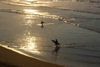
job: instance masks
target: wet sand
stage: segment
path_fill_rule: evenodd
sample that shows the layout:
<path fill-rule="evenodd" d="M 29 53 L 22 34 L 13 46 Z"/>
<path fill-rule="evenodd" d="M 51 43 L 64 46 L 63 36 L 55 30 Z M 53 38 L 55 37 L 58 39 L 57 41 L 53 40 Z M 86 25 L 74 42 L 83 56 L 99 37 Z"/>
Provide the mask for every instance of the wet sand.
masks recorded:
<path fill-rule="evenodd" d="M 15 51 L 11 49 L 11 51 L 9 47 L 7 47 L 0 45 L 0 66 L 9 67 L 65 67 L 60 65 L 59 65 L 47 62 L 34 58 L 26 56 L 16 52 Z"/>

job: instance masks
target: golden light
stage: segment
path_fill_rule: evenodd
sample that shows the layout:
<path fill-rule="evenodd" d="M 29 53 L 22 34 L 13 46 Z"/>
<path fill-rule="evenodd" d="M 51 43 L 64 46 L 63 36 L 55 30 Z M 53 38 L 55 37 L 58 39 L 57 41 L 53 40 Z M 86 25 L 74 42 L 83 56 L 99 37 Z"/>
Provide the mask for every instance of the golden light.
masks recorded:
<path fill-rule="evenodd" d="M 35 43 L 35 38 L 33 37 L 28 37 L 27 39 L 26 37 L 27 43 L 27 49 L 30 50 L 35 49 L 36 48 Z"/>
<path fill-rule="evenodd" d="M 55 24 L 53 23 L 48 23 L 44 24 L 44 26 L 47 26 Z M 37 26 L 41 26 L 41 24 L 37 24 Z"/>
<path fill-rule="evenodd" d="M 32 0 L 26 0 L 29 1 L 34 1 Z"/>
<path fill-rule="evenodd" d="M 59 0 L 54 0 L 52 1 L 57 2 Z"/>
<path fill-rule="evenodd" d="M 24 13 L 32 15 L 32 14 L 35 15 L 48 15 L 48 13 L 46 12 L 41 12 L 37 10 L 31 9 L 24 9 L 24 11 L 23 9 Z"/>
<path fill-rule="evenodd" d="M 26 13 L 30 15 L 25 15 L 24 18 L 25 20 L 24 25 L 29 26 L 31 27 L 34 22 L 32 19 L 34 19 L 33 15 L 32 14 L 36 11 L 32 10 L 24 10 L 24 13 Z"/>
<path fill-rule="evenodd" d="M 33 23 L 32 20 L 26 20 L 28 21 L 24 23 L 26 24 L 24 25 L 29 26 L 31 27 Z"/>
<path fill-rule="evenodd" d="M 40 13 L 36 10 L 30 9 L 24 9 L 24 13 L 31 14 L 38 14 Z"/>
<path fill-rule="evenodd" d="M 41 54 L 40 53 L 38 50 L 38 46 L 36 44 L 36 37 L 34 37 L 30 35 L 30 32 L 26 32 L 28 33 L 25 33 L 22 39 L 22 43 L 23 42 L 20 47 L 20 49 L 30 52 L 37 54 Z"/>

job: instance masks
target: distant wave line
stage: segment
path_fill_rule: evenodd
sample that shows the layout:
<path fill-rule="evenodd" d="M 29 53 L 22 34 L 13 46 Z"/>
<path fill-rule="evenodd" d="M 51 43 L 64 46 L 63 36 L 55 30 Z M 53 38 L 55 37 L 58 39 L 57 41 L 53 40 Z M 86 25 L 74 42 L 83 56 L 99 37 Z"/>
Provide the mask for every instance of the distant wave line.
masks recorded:
<path fill-rule="evenodd" d="M 46 15 L 48 16 L 44 15 L 36 14 L 31 14 L 25 13 L 25 12 L 21 10 L 17 10 L 7 9 L 0 9 L 0 12 L 4 12 L 13 13 L 25 15 L 36 15 L 40 17 L 42 16 L 43 17 L 47 18 L 56 19 L 60 21 L 63 21 L 65 23 L 71 24 L 78 27 L 88 30 L 93 31 L 99 33 L 100 33 L 100 30 L 89 27 L 81 25 L 77 23 L 74 23 L 72 22 L 76 20 L 73 20 L 73 18 L 66 18 L 59 16 L 54 15 L 56 16 L 53 15 Z M 76 19 L 77 19 L 78 18 L 76 18 Z M 74 18 L 74 19 L 75 19 L 75 18 Z"/>

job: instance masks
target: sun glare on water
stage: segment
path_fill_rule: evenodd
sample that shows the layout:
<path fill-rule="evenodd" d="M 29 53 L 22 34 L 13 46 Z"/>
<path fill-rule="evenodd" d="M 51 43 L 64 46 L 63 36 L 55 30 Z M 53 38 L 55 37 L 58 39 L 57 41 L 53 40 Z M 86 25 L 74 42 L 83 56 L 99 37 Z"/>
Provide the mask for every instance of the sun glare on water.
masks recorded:
<path fill-rule="evenodd" d="M 46 12 L 41 12 L 37 10 L 31 9 L 24 9 L 24 11 L 23 9 L 24 13 L 34 15 L 48 15 L 48 13 Z"/>
<path fill-rule="evenodd" d="M 22 43 L 20 47 L 20 49 L 30 52 L 37 54 L 40 54 L 39 50 L 38 52 L 38 47 L 36 43 L 36 39 L 37 41 L 36 37 L 30 35 L 30 32 L 28 32 L 24 34 L 22 38 Z"/>
<path fill-rule="evenodd" d="M 29 1 L 34 1 L 32 0 L 26 0 Z"/>
<path fill-rule="evenodd" d="M 24 9 L 24 12 L 30 14 L 38 14 L 38 11 L 36 10 L 28 9 Z"/>

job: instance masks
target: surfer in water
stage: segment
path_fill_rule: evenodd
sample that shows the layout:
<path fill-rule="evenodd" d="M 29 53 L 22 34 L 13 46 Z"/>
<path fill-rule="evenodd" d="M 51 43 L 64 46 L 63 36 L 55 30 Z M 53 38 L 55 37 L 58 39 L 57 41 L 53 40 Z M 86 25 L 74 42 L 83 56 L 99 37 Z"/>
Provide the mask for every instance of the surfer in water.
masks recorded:
<path fill-rule="evenodd" d="M 41 28 L 44 28 L 44 25 L 42 25 L 46 22 L 42 21 L 41 22 Z"/>
<path fill-rule="evenodd" d="M 59 44 L 60 46 L 60 44 L 57 39 L 56 40 L 52 40 L 52 41 L 55 45 L 55 49 L 52 51 L 57 54 L 60 48 Z"/>
<path fill-rule="evenodd" d="M 59 46 L 60 44 L 57 39 L 56 40 L 52 40 L 52 42 L 56 45 L 54 46 Z"/>

